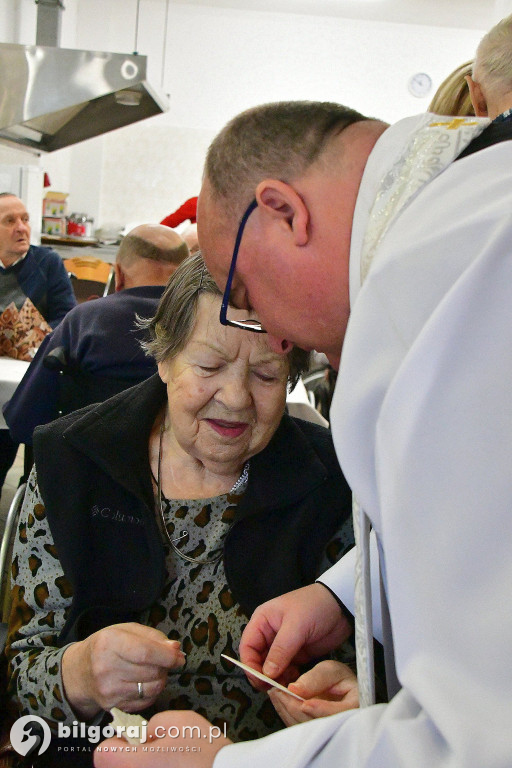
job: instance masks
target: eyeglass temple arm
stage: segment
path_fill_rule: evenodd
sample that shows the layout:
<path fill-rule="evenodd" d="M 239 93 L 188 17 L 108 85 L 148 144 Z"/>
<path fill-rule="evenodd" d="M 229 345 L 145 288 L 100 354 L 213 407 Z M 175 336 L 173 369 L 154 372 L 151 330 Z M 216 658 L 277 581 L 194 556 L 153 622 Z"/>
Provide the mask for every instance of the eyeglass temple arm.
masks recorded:
<path fill-rule="evenodd" d="M 232 259 L 221 306 L 220 319 L 221 323 L 226 324 L 227 310 L 229 302 L 231 287 L 236 266 L 237 258 L 241 240 L 247 220 L 250 215 L 257 206 L 257 201 L 255 198 L 247 208 L 240 222 L 235 243 Z"/>

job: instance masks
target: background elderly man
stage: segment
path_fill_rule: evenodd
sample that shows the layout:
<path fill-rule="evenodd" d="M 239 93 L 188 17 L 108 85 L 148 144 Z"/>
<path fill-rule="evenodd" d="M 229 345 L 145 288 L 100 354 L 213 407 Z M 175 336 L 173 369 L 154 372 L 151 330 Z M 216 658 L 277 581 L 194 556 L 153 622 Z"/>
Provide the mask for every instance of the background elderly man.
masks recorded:
<path fill-rule="evenodd" d="M 466 76 L 475 113 L 478 117 L 488 117 L 493 121 L 477 141 L 477 147 L 482 148 L 492 143 L 509 140 L 512 135 L 512 15 L 502 20 L 483 38 L 478 47 L 474 63 L 472 76 Z"/>
<path fill-rule="evenodd" d="M 76 300 L 67 272 L 58 254 L 50 248 L 30 245 L 30 237 L 31 231 L 28 212 L 21 200 L 11 193 L 0 193 L 0 312 L 13 300 L 19 310 L 27 296 L 51 326 L 55 328 L 69 310 L 75 306 Z"/>
<path fill-rule="evenodd" d="M 136 317 L 153 317 L 168 278 L 189 254 L 188 248 L 180 236 L 170 228 L 157 224 L 143 224 L 130 231 L 120 244 L 115 263 L 115 293 L 109 296 L 80 304 L 68 314 L 57 330 L 45 338 L 13 397 L 4 408 L 4 415 L 14 441 L 31 444 L 34 427 L 51 421 L 56 415 L 59 390 L 59 372 L 46 367 L 43 360 L 49 353 L 60 348 L 69 366 L 96 376 L 126 380 L 126 387 L 139 382 L 156 372 L 156 365 L 140 348 L 141 333 L 136 331 Z"/>
<path fill-rule="evenodd" d="M 492 121 L 504 113 L 509 113 L 512 108 L 512 16 L 508 16 L 500 22 L 483 38 L 478 47 L 473 67 L 472 76 L 466 77 L 471 92 L 472 100 L 476 114 L 481 117 L 489 117 Z M 511 116 L 507 114 L 503 118 Z"/>
<path fill-rule="evenodd" d="M 429 114 L 407 119 L 391 127 L 335 105 L 290 103 L 253 109 L 233 120 L 210 146 L 199 204 L 199 240 L 206 260 L 219 285 L 225 286 L 234 242 L 240 246 L 231 290 L 235 306 L 256 310 L 274 351 L 287 351 L 292 343 L 326 352 L 332 364 L 341 364 L 330 418 L 338 457 L 356 498 L 363 551 L 367 552 L 369 523 L 376 533 L 400 688 L 388 703 L 311 721 L 255 742 L 228 746 L 223 738 L 194 757 L 194 765 L 216 767 L 277 765 L 346 768 L 412 766 L 509 768 L 512 751 L 512 668 L 511 541 L 512 455 L 511 326 L 512 144 L 488 139 L 484 150 L 474 141 L 489 123 L 482 119 L 433 120 Z M 339 605 L 331 593 L 342 594 L 347 577 L 343 560 L 316 583 L 259 607 L 243 636 L 241 659 L 277 678 L 294 658 L 311 659 L 337 644 L 344 634 Z M 100 752 L 96 766 L 187 766 L 191 756 Z M 182 712 L 161 714 L 151 725 L 209 727 L 199 716 Z M 159 747 L 190 747 L 191 740 L 165 738 Z M 363 697 L 371 699 L 367 669 L 361 665 Z M 371 624 L 357 639 L 370 647 Z M 246 229 L 241 245 L 236 229 L 241 216 Z M 368 620 L 373 607 L 363 600 Z M 468 146 L 464 161 L 456 158 Z M 366 653 L 360 659 L 372 668 Z"/>
<path fill-rule="evenodd" d="M 59 255 L 50 248 L 30 245 L 31 230 L 28 211 L 22 201 L 12 193 L 4 192 L 0 194 L 0 313 L 13 301 L 19 310 L 28 297 L 48 323 L 55 328 L 69 310 L 76 306 L 76 299 L 66 270 Z M 18 447 L 9 434 L 9 430 L 3 429 L 0 432 L 0 493 L 7 473 L 14 461 Z"/>

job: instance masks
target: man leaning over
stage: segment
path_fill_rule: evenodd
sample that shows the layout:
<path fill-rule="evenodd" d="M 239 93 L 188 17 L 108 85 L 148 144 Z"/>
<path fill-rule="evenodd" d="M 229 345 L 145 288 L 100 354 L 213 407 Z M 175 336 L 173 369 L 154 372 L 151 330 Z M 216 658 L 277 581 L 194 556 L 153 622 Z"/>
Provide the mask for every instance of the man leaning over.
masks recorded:
<path fill-rule="evenodd" d="M 387 704 L 370 706 L 298 725 L 258 741 L 231 745 L 221 738 L 195 756 L 177 751 L 191 740 L 166 737 L 160 743 L 170 754 L 97 752 L 96 766 L 211 766 L 218 768 L 271 765 L 358 768 L 509 768 L 512 754 L 512 677 L 511 518 L 512 480 L 512 325 L 509 318 L 512 299 L 512 143 L 494 140 L 486 119 L 443 120 L 428 114 L 406 119 L 391 127 L 334 104 L 288 103 L 255 108 L 234 119 L 213 142 L 208 155 L 198 212 L 200 246 L 211 273 L 225 287 L 239 222 L 246 224 L 230 290 L 236 306 L 254 309 L 275 350 L 286 352 L 292 343 L 325 352 L 339 373 L 330 416 L 338 458 L 361 509 L 361 549 L 367 550 L 369 524 L 377 536 L 384 593 L 387 599 L 399 689 Z M 269 602 L 256 611 L 244 635 L 239 653 L 245 662 L 277 678 L 294 658 L 314 658 L 341 641 L 341 612 L 334 595 L 344 591 L 343 563 L 322 575 L 322 582 Z M 151 726 L 198 726 L 207 734 L 208 723 L 195 713 L 160 713 Z"/>

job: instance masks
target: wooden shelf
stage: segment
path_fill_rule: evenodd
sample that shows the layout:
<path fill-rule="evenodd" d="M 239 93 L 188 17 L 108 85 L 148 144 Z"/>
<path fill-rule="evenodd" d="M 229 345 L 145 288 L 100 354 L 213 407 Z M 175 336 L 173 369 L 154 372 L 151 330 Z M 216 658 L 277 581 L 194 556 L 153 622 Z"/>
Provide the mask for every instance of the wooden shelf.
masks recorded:
<path fill-rule="evenodd" d="M 53 235 L 47 235 L 41 234 L 41 244 L 45 245 L 62 245 L 85 246 L 99 246 L 99 241 L 95 238 L 80 237 L 80 236 L 75 237 L 67 235 L 63 236 Z"/>

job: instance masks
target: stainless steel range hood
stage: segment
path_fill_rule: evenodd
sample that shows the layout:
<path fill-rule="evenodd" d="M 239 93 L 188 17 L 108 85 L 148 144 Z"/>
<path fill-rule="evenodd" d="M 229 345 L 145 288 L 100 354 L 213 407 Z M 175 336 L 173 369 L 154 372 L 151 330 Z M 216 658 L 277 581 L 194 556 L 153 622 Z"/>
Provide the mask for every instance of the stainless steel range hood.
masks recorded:
<path fill-rule="evenodd" d="M 97 52 L 38 45 L 26 46 L 11 44 L 0 44 L 0 141 L 22 148 L 38 151 L 50 152 L 164 112 L 169 108 L 167 99 L 150 86 L 146 78 L 147 57 L 141 55 Z"/>

